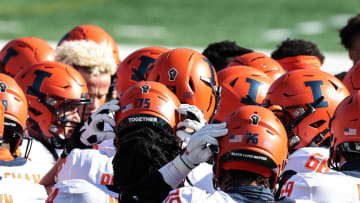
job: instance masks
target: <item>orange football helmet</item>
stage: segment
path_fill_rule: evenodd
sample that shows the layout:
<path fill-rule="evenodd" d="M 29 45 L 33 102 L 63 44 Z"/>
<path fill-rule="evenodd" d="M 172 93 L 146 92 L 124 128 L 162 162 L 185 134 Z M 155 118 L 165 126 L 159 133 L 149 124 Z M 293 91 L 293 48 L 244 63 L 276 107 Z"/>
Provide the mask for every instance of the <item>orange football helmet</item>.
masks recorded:
<path fill-rule="evenodd" d="M 285 73 L 286 72 L 280 64 L 275 60 L 263 53 L 256 52 L 252 52 L 250 53 L 244 54 L 240 56 L 236 57 L 230 62 L 228 66 L 239 65 L 245 65 L 253 67 L 265 73 L 271 78 L 275 80 Z"/>
<path fill-rule="evenodd" d="M 287 137 L 285 129 L 280 120 L 269 110 L 261 106 L 248 105 L 242 106 L 228 116 L 225 120 L 227 124 L 228 134 L 219 138 L 219 153 L 214 156 L 215 160 L 214 173 L 215 183 L 221 182 L 222 176 L 221 170 L 242 170 L 247 171 L 261 175 L 265 177 L 271 177 L 271 187 L 274 188 L 277 182 L 277 179 L 285 164 L 288 152 L 287 147 Z"/>
<path fill-rule="evenodd" d="M 340 167 L 340 154 L 343 152 L 347 152 L 360 153 L 360 95 L 359 91 L 358 91 L 347 97 L 339 104 L 330 123 L 331 140 L 330 145 L 330 153 L 328 163 L 332 168 L 337 169 Z"/>
<path fill-rule="evenodd" d="M 301 69 L 316 69 L 320 70 L 322 65 L 322 63 L 320 59 L 318 57 L 310 55 L 299 55 L 295 56 L 290 56 L 275 60 L 285 69 L 283 70 L 289 71 Z"/>
<path fill-rule="evenodd" d="M 4 113 L 5 118 L 4 125 L 5 123 L 4 132 L 4 138 L 10 145 L 10 153 L 14 154 L 21 142 L 27 119 L 28 113 L 28 106 L 27 99 L 23 91 L 13 78 L 6 74 L 0 73 L 0 98 L 1 102 L 5 108 L 5 115 Z"/>
<path fill-rule="evenodd" d="M 0 65 L 3 72 L 13 77 L 20 71 L 29 65 L 37 63 L 43 61 L 54 61 L 54 50 L 46 41 L 39 38 L 31 37 L 24 37 L 18 38 L 13 40 L 9 42 L 4 46 L 0 52 Z"/>
<path fill-rule="evenodd" d="M 359 90 L 360 90 L 360 82 L 358 78 L 360 77 L 360 62 L 358 62 L 347 72 L 342 81 L 344 84 L 348 89 L 350 93 L 354 93 Z"/>
<path fill-rule="evenodd" d="M 119 64 L 116 75 L 116 83 L 115 87 L 118 95 L 120 95 L 128 89 L 131 85 L 135 84 L 140 81 L 146 80 L 146 72 L 152 69 L 155 61 L 160 55 L 170 50 L 162 47 L 146 47 L 137 50 L 133 52 L 128 56 Z"/>
<path fill-rule="evenodd" d="M 254 68 L 249 66 L 235 65 L 236 66 L 227 67 L 218 72 L 217 74 L 220 85 L 222 87 L 221 98 L 221 102 L 215 115 L 215 120 L 222 123 L 226 116 L 232 112 L 239 107 L 245 105 L 253 105 L 262 104 L 268 90 L 272 82 L 272 79 L 268 77 L 265 73 Z"/>
<path fill-rule="evenodd" d="M 179 120 L 179 116 L 176 110 L 180 104 L 180 102 L 174 93 L 173 93 L 164 85 L 160 83 L 152 81 L 140 81 L 127 89 L 119 99 L 120 107 L 120 111 L 117 112 L 115 118 L 118 131 L 126 127 L 137 126 L 152 126 L 161 130 L 165 130 L 175 136 L 175 131 L 176 125 Z"/>
<path fill-rule="evenodd" d="M 282 121 L 287 130 L 289 138 L 289 149 L 291 153 L 296 149 L 309 146 L 328 145 L 329 129 L 329 122 L 337 106 L 349 93 L 345 86 L 335 76 L 319 70 L 311 69 L 301 69 L 288 72 L 274 82 L 270 87 L 264 101 L 268 105 L 277 107 L 274 111 Z"/>
<path fill-rule="evenodd" d="M 197 106 L 203 113 L 206 121 L 211 122 L 213 118 L 220 101 L 220 94 L 221 88 L 219 88 L 216 72 L 208 59 L 197 51 L 191 49 L 181 48 L 174 49 L 161 55 L 155 62 L 153 69 L 149 71 L 148 78 L 149 81 L 156 81 L 164 84 L 175 93 L 181 102 Z"/>
<path fill-rule="evenodd" d="M 28 67 L 16 75 L 15 79 L 26 95 L 29 105 L 29 127 L 36 131 L 40 134 L 49 137 L 55 137 L 60 144 L 65 140 L 66 136 L 63 132 L 63 129 L 69 125 L 66 125 L 73 122 L 66 116 L 60 116 L 59 110 L 64 110 L 64 112 L 71 110 L 79 112 L 80 107 L 91 102 L 89 98 L 88 91 L 85 80 L 80 73 L 70 66 L 59 62 L 47 62 L 42 62 Z"/>
<path fill-rule="evenodd" d="M 114 59 L 116 64 L 120 64 L 120 61 L 118 49 L 116 42 L 109 33 L 106 32 L 103 28 L 93 25 L 79 25 L 74 28 L 62 37 L 63 38 L 59 41 L 57 46 L 59 46 L 65 41 L 85 40 L 89 40 L 93 41 L 98 44 L 105 44 L 112 49 Z"/>

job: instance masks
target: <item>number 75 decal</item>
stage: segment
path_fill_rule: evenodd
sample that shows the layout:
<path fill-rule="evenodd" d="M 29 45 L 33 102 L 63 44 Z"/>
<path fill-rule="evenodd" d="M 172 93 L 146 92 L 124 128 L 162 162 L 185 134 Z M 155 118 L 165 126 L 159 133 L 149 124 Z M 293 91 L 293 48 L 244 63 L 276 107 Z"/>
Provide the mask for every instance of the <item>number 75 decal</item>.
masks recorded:
<path fill-rule="evenodd" d="M 139 98 L 138 101 L 139 99 L 139 103 L 138 108 L 147 108 L 145 109 L 150 108 L 150 98 Z"/>

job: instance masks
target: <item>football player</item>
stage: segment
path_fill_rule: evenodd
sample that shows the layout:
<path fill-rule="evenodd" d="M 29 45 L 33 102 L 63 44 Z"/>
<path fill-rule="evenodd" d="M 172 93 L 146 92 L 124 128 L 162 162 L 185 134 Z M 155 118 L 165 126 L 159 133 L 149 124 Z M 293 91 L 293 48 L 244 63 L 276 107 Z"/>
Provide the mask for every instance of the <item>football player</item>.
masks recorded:
<path fill-rule="evenodd" d="M 5 107 L 4 134 L 0 136 L 0 149 L 1 153 L 0 158 L 0 176 L 3 179 L 21 179 L 30 181 L 38 184 L 40 180 L 46 173 L 50 169 L 51 165 L 43 165 L 35 163 L 30 160 L 26 159 L 29 153 L 31 146 L 31 142 L 28 138 L 28 144 L 30 144 L 23 147 L 25 153 L 20 155 L 25 157 L 20 157 L 19 148 L 24 138 L 24 131 L 26 127 L 26 122 L 28 114 L 28 105 L 26 97 L 23 91 L 12 77 L 6 74 L 0 73 L 0 98 L 1 104 Z"/>
<path fill-rule="evenodd" d="M 21 134 L 22 128 L 20 123 L 17 123 L 17 119 L 21 118 L 21 112 L 19 116 L 12 114 L 18 110 L 26 110 L 26 99 L 23 93 L 21 98 L 21 92 L 17 92 L 20 88 L 16 86 L 14 81 L 11 77 L 1 73 L 1 84 L 0 82 L 1 90 L 0 96 L 3 102 L 8 99 L 19 100 L 7 106 L 0 102 L 0 178 L 0 202 L 21 202 L 46 201 L 47 195 L 44 187 L 34 182 L 34 179 L 39 178 L 34 172 L 34 170 L 42 170 L 34 165 L 29 164 L 29 161 L 22 157 L 16 156 L 14 151 L 20 143 L 23 135 Z M 9 95 L 5 95 L 4 89 L 10 92 Z M 5 113 L 5 108 L 12 109 Z M 5 129 L 4 124 L 6 121 L 8 127 Z M 5 85 L 9 85 L 9 90 Z M 19 107 L 15 105 L 19 103 Z M 6 119 L 4 114 L 7 114 Z"/>
<path fill-rule="evenodd" d="M 86 81 L 89 91 L 90 96 L 93 102 L 92 104 L 88 105 L 86 111 L 84 120 L 87 120 L 91 114 L 95 112 L 101 105 L 105 103 L 109 89 L 111 85 L 111 77 L 115 74 L 117 67 L 120 62 L 117 45 L 114 39 L 102 28 L 94 25 L 78 25 L 66 34 L 64 36 L 59 42 L 55 52 L 55 60 L 72 66 L 80 72 Z"/>
<path fill-rule="evenodd" d="M 301 39 L 286 39 L 279 44 L 275 50 L 271 53 L 271 57 L 277 60 L 286 71 L 290 71 L 300 69 L 316 69 L 320 70 L 321 67 L 325 58 L 315 43 Z"/>
<path fill-rule="evenodd" d="M 170 50 L 166 48 L 160 47 L 146 47 L 137 50 L 128 55 L 124 60 L 120 63 L 116 73 L 116 85 L 115 89 L 116 89 L 118 95 L 120 95 L 128 89 L 132 85 L 137 83 L 137 82 L 146 80 L 148 72 L 153 68 L 155 60 L 162 54 Z"/>
<path fill-rule="evenodd" d="M 15 77 L 16 74 L 27 66 L 40 62 L 45 61 L 54 61 L 55 57 L 54 56 L 54 49 L 46 41 L 39 38 L 33 37 L 23 37 L 12 40 L 5 45 L 0 52 L 0 72 L 6 73 L 12 77 Z"/>
<path fill-rule="evenodd" d="M 234 41 L 224 40 L 225 41 L 220 41 L 208 44 L 208 46 L 203 50 L 202 54 L 208 58 L 214 67 L 216 72 L 217 72 L 225 68 L 235 57 L 248 53 L 253 52 L 253 50 L 245 48 L 240 46 Z"/>
<path fill-rule="evenodd" d="M 335 171 L 323 174 L 305 173 L 299 173 L 291 177 L 281 189 L 281 196 L 286 196 L 292 198 L 308 199 L 317 202 L 359 202 L 360 198 L 359 197 L 360 173 L 359 167 L 360 161 L 360 145 L 359 134 L 360 130 L 359 126 L 360 108 L 360 94 L 356 92 L 342 101 L 337 107 L 330 124 L 330 144 L 328 166 Z"/>
<path fill-rule="evenodd" d="M 219 151 L 215 154 L 214 179 L 214 185 L 218 190 L 212 193 L 208 193 L 198 188 L 192 187 L 185 187 L 176 189 L 170 192 L 164 202 L 274 202 L 274 196 L 273 195 L 278 177 L 285 163 L 287 155 L 287 138 L 285 129 L 279 119 L 269 110 L 263 107 L 250 105 L 239 107 L 239 108 L 225 119 L 228 131 L 225 136 L 218 138 L 219 146 Z M 174 161 L 164 167 L 167 171 L 171 171 L 174 165 L 179 172 L 185 173 L 201 161 L 200 157 L 206 156 L 194 156 L 197 149 L 191 147 L 197 137 L 193 135 L 184 154 L 180 155 L 180 162 Z M 174 188 L 176 187 L 176 182 L 168 181 L 176 179 L 169 176 L 164 176 L 164 180 Z M 291 200 L 285 199 L 280 202 L 292 202 Z M 186 167 L 180 167 L 183 163 Z"/>
<path fill-rule="evenodd" d="M 39 162 L 53 165 L 58 158 L 65 144 L 72 134 L 76 126 L 83 121 L 83 116 L 80 112 L 87 104 L 91 103 L 91 99 L 89 98 L 88 91 L 85 80 L 80 73 L 70 66 L 59 62 L 51 61 L 46 61 L 32 65 L 23 70 L 16 75 L 15 80 L 23 90 L 28 101 L 29 117 L 28 122 L 28 126 L 29 135 L 34 138 L 33 145 L 29 158 L 35 162 Z"/>
<path fill-rule="evenodd" d="M 181 102 L 187 104 L 196 106 L 204 115 L 206 121 L 211 123 L 215 114 L 217 108 L 220 102 L 220 90 L 215 70 L 209 60 L 204 56 L 195 50 L 183 48 L 177 48 L 163 54 L 155 61 L 154 67 L 149 72 L 147 80 L 152 81 L 156 81 L 164 84 L 175 93 Z"/>
<path fill-rule="evenodd" d="M 270 87 L 264 101 L 282 121 L 287 131 L 288 139 L 289 158 L 282 175 L 282 182 L 292 175 L 297 172 L 316 172 L 325 173 L 330 171 L 326 165 L 328 154 L 328 148 L 330 144 L 329 122 L 337 106 L 349 93 L 345 86 L 334 76 L 322 71 L 313 69 L 301 69 L 288 72 L 274 82 Z"/>
<path fill-rule="evenodd" d="M 286 72 L 280 64 L 274 59 L 270 57 L 263 53 L 257 52 L 252 52 L 250 53 L 244 54 L 240 56 L 234 58 L 228 65 L 228 66 L 239 65 L 244 65 L 253 67 L 265 73 L 271 78 L 275 80 L 285 73 Z"/>
<path fill-rule="evenodd" d="M 174 135 L 179 116 L 176 110 L 180 104 L 176 96 L 167 88 L 161 83 L 150 81 L 143 81 L 133 85 L 127 90 L 123 94 L 120 98 L 121 110 L 116 114 L 117 130 L 117 137 L 115 142 L 118 150 L 117 155 L 102 160 L 98 159 L 100 153 L 96 150 L 74 150 L 66 157 L 65 162 L 60 168 L 57 178 L 58 183 L 54 186 L 53 191 L 57 190 L 56 195 L 48 195 L 56 202 L 60 201 L 67 202 L 81 197 L 83 201 L 95 193 L 99 193 L 99 197 L 105 194 L 112 194 L 111 191 L 128 193 L 128 187 L 118 186 L 121 185 L 137 185 L 140 177 L 145 174 L 150 166 L 156 165 L 156 169 L 167 163 L 180 149 L 180 145 Z M 111 169 L 114 167 L 114 172 L 108 170 L 108 174 L 103 174 L 105 167 L 98 166 L 104 166 L 108 167 L 109 165 L 94 162 L 94 160 L 111 164 Z M 76 194 L 68 195 L 72 192 L 66 189 L 69 187 L 74 188 L 78 188 Z M 87 184 L 95 184 L 88 190 L 84 190 L 80 188 Z M 80 178 L 89 182 L 71 180 L 69 179 Z M 145 153 L 156 153 L 150 156 Z M 104 187 L 98 184 L 109 185 Z M 120 163 L 118 159 L 124 159 Z M 149 159 L 154 160 L 151 164 Z M 98 136 L 99 140 L 103 138 Z M 114 162 L 114 166 L 110 162 Z"/>

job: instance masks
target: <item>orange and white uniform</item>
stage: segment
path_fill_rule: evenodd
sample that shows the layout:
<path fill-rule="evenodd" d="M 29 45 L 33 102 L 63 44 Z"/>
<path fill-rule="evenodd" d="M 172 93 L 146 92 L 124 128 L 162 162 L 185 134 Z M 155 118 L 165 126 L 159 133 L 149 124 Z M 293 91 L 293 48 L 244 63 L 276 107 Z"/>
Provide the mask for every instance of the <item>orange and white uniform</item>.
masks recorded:
<path fill-rule="evenodd" d="M 94 184 L 111 185 L 113 184 L 113 166 L 112 164 L 113 156 L 109 157 L 106 153 L 100 150 L 90 149 L 73 149 L 60 166 L 55 180 L 58 182 L 74 179 L 82 179 Z"/>
<path fill-rule="evenodd" d="M 284 185 L 281 190 L 281 197 L 285 196 L 294 199 L 300 199 L 311 200 L 318 203 L 335 203 L 342 202 L 340 203 L 353 202 L 360 202 L 360 178 L 355 177 L 346 175 L 343 172 L 332 171 L 328 173 L 299 173 L 291 177 Z"/>
<path fill-rule="evenodd" d="M 30 181 L 34 183 L 39 183 L 40 179 L 48 172 L 51 167 L 51 165 L 44 165 L 32 162 L 22 157 L 17 156 L 19 157 L 14 158 L 7 149 L 1 149 L 0 147 L 0 179 L 8 179 L 15 180 L 17 179 Z"/>
<path fill-rule="evenodd" d="M 110 190 L 104 185 L 98 185 L 89 183 L 85 180 L 78 179 L 69 180 L 60 182 L 54 185 L 52 192 L 50 193 L 46 202 L 49 203 L 67 203 L 72 202 L 85 203 L 118 203 L 117 199 L 118 195 L 117 193 Z"/>
<path fill-rule="evenodd" d="M 320 147 L 305 147 L 303 148 L 297 149 L 297 150 L 290 155 L 289 154 L 288 160 L 283 171 L 284 172 L 290 170 L 292 170 L 298 173 L 317 172 L 323 173 L 327 173 L 332 170 L 327 166 L 327 162 L 329 155 L 329 149 L 324 148 Z"/>
<path fill-rule="evenodd" d="M 46 165 L 54 165 L 56 162 L 57 161 L 52 153 L 39 141 L 33 138 L 31 150 L 29 154 L 28 159 L 34 162 Z M 21 154 L 25 154 L 26 150 L 26 145 L 23 144 L 19 147 Z M 59 157 L 63 149 L 55 149 L 56 156 Z"/>
<path fill-rule="evenodd" d="M 48 197 L 45 189 L 42 185 L 34 183 L 30 181 L 18 179 L 0 179 L 0 202 L 3 203 L 44 203 L 47 198 Z"/>

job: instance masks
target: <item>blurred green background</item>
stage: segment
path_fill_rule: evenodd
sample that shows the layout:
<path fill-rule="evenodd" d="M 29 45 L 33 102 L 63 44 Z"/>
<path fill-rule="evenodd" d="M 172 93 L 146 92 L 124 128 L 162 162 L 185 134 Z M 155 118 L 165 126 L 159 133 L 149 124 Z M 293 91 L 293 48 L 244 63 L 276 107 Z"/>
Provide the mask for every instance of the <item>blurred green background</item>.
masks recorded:
<path fill-rule="evenodd" d="M 360 0 L 275 0 L 271 1 L 265 0 L 224 0 L 220 1 L 208 0 L 82 0 L 0 0 L 0 40 L 10 40 L 18 37 L 29 36 L 42 38 L 46 40 L 57 41 L 67 32 L 77 25 L 84 24 L 94 24 L 102 27 L 113 36 L 118 43 L 127 44 L 174 46 L 190 46 L 205 47 L 210 43 L 227 39 L 234 40 L 240 45 L 250 48 L 274 49 L 279 42 L 288 37 L 293 38 L 301 38 L 315 42 L 324 51 L 343 51 L 337 31 L 345 24 L 347 19 L 359 12 Z"/>

